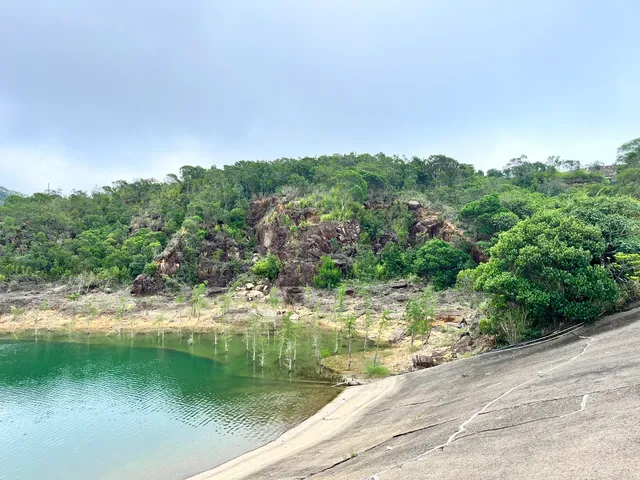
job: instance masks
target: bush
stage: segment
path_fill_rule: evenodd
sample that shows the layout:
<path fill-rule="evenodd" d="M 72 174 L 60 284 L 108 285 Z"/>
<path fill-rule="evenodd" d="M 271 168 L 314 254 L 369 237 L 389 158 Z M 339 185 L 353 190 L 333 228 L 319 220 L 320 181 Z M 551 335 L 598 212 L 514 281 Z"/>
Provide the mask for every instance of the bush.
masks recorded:
<path fill-rule="evenodd" d="M 366 376 L 370 378 L 382 378 L 386 377 L 390 375 L 390 370 L 386 367 L 382 365 L 374 365 L 373 363 L 369 363 L 366 367 Z"/>
<path fill-rule="evenodd" d="M 276 256 L 272 254 L 268 254 L 264 259 L 259 260 L 253 265 L 252 270 L 253 274 L 258 276 L 267 278 L 272 281 L 276 279 L 280 273 L 282 269 L 282 264 Z"/>
<path fill-rule="evenodd" d="M 353 274 L 354 278 L 362 280 L 370 280 L 375 279 L 378 273 L 378 260 L 372 249 L 367 246 L 361 246 L 359 248 L 353 264 Z"/>
<path fill-rule="evenodd" d="M 406 261 L 406 251 L 395 242 L 388 242 L 380 252 L 380 259 L 384 269 L 384 275 L 388 278 L 394 278 L 406 276 L 409 272 Z"/>
<path fill-rule="evenodd" d="M 433 239 L 428 242 L 417 251 L 414 263 L 414 272 L 419 275 L 426 277 L 430 280 L 436 290 L 442 290 L 450 287 L 454 285 L 459 272 L 467 268 L 472 268 L 475 264 L 469 255 L 462 251 L 439 239 Z"/>
<path fill-rule="evenodd" d="M 557 323 L 587 321 L 594 320 L 619 298 L 618 288 L 606 269 L 601 266 L 606 250 L 606 244 L 600 229 L 561 212 L 544 212 L 522 221 L 512 229 L 500 235 L 498 242 L 491 250 L 491 260 L 474 270 L 475 288 L 490 294 L 494 319 L 509 319 L 511 327 L 509 334 L 513 337 L 524 334 L 527 329 L 548 327 Z"/>
<path fill-rule="evenodd" d="M 329 256 L 322 256 L 321 263 L 313 280 L 314 285 L 320 288 L 335 288 L 340 283 L 341 277 L 341 270 Z"/>
<path fill-rule="evenodd" d="M 157 271 L 158 269 L 158 265 L 154 262 L 150 262 L 145 265 L 144 270 L 144 274 L 145 274 L 149 277 L 153 277 Z"/>

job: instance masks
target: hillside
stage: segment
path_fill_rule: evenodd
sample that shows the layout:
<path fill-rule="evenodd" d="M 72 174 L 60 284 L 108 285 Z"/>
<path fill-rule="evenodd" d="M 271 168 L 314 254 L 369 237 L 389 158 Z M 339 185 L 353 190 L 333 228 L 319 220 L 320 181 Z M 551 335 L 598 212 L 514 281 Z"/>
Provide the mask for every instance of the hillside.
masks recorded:
<path fill-rule="evenodd" d="M 528 162 L 525 157 L 513 159 L 501 170 L 480 171 L 444 155 L 408 159 L 383 155 L 349 154 L 258 162 L 241 162 L 221 169 L 186 166 L 161 182 L 151 179 L 115 183 L 91 194 L 76 192 L 68 196 L 42 193 L 12 200 L 0 208 L 0 282 L 17 286 L 22 283 L 64 280 L 77 284 L 79 292 L 130 284 L 135 295 L 175 292 L 203 283 L 212 295 L 249 283 L 265 282 L 276 287 L 287 302 L 301 302 L 309 286 L 331 290 L 339 285 L 358 294 L 377 282 L 413 278 L 438 290 L 453 288 L 479 291 L 485 296 L 483 330 L 507 343 L 533 337 L 565 324 L 594 319 L 638 298 L 640 270 L 640 195 L 637 179 L 639 170 L 634 163 L 619 162 L 615 185 L 595 168 L 587 170 L 553 156 L 547 163 Z M 430 292 L 405 299 L 414 335 L 427 329 Z"/>

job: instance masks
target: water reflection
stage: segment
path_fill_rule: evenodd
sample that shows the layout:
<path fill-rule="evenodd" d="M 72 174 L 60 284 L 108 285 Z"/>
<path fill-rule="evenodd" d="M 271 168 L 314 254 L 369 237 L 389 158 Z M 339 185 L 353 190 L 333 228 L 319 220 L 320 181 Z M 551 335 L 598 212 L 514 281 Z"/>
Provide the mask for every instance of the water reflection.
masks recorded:
<path fill-rule="evenodd" d="M 268 441 L 302 420 L 332 399 L 339 392 L 325 384 L 311 383 L 319 377 L 308 340 L 301 338 L 295 369 L 291 374 L 278 358 L 277 345 L 269 347 L 264 368 L 257 368 L 240 337 L 231 339 L 228 354 L 216 355 L 213 337 L 195 335 L 191 345 L 185 337 L 147 335 L 143 336 L 81 337 L 64 341 L 40 333 L 38 341 L 0 340 L 0 478 L 179 478 L 203 470 Z"/>

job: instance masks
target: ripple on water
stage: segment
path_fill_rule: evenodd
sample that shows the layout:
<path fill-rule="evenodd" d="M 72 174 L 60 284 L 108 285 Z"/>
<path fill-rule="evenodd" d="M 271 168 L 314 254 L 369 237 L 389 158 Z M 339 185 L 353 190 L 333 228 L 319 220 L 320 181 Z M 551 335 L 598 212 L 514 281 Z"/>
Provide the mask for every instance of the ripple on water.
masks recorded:
<path fill-rule="evenodd" d="M 244 355 L 230 356 L 222 363 L 172 350 L 163 350 L 162 355 L 152 348 L 136 348 L 110 340 L 111 345 L 64 342 L 40 342 L 0 341 L 0 478 L 50 478 L 176 478 L 203 470 L 272 439 L 303 419 L 333 397 L 336 391 L 313 384 L 282 382 L 254 377 Z"/>

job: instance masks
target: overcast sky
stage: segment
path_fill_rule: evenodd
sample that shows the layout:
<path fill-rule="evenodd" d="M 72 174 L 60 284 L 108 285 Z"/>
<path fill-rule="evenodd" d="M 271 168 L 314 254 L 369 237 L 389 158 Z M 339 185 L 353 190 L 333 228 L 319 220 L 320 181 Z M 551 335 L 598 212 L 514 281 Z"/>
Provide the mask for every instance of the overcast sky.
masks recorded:
<path fill-rule="evenodd" d="M 119 179 L 162 178 L 185 164 L 209 166 L 245 160 L 355 152 L 426 156 L 440 152 L 481 168 L 500 167 L 520 153 L 540 161 L 553 154 L 585 162 L 614 160 L 617 145 L 640 135 L 640 2 L 608 0 L 482 0 L 290 0 L 184 0 L 173 2 L 142 0 L 0 0 L 0 185 L 27 193 L 52 188 L 90 190 Z"/>

